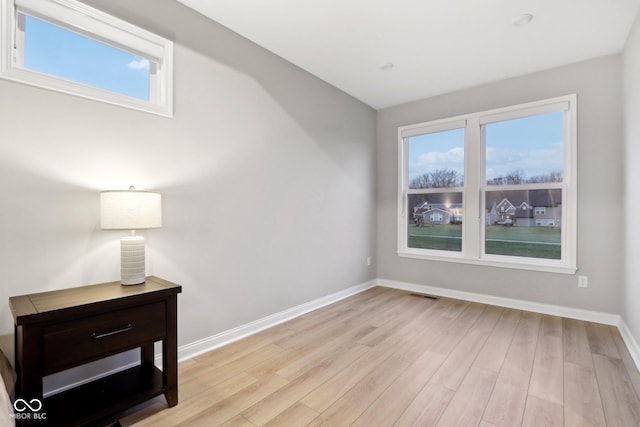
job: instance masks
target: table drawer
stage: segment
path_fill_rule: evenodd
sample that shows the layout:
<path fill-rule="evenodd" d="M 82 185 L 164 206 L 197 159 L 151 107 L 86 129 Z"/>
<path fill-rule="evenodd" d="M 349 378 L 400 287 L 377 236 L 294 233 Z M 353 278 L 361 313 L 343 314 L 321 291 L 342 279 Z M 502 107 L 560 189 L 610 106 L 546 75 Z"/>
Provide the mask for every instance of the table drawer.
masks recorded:
<path fill-rule="evenodd" d="M 166 311 L 165 302 L 158 302 L 149 304 L 59 323 L 44 328 L 43 344 L 44 348 L 44 371 L 46 375 L 83 363 L 136 347 L 142 343 L 160 340 L 166 336 Z"/>

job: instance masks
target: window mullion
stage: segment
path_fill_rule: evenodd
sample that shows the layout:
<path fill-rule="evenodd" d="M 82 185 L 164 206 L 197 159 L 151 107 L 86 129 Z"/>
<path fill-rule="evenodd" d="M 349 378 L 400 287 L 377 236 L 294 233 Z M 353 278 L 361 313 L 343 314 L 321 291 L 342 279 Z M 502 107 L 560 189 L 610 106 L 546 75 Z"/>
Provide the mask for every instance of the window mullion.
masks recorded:
<path fill-rule="evenodd" d="M 463 201 L 464 208 L 463 215 L 463 228 L 462 232 L 463 240 L 462 251 L 464 255 L 469 257 L 478 258 L 479 254 L 480 239 L 479 238 L 481 228 L 480 224 L 481 212 L 480 193 L 479 189 L 481 172 L 480 163 L 481 150 L 480 143 L 480 126 L 478 118 L 471 118 L 466 121 L 465 136 L 465 169 Z"/>
<path fill-rule="evenodd" d="M 407 192 L 408 186 L 408 161 L 409 157 L 408 148 L 408 139 L 403 137 L 401 132 L 399 130 L 398 161 L 399 180 L 398 187 L 398 209 L 397 236 L 398 252 L 405 251 L 408 245 L 408 238 L 407 234 L 408 226 L 408 196 Z"/>

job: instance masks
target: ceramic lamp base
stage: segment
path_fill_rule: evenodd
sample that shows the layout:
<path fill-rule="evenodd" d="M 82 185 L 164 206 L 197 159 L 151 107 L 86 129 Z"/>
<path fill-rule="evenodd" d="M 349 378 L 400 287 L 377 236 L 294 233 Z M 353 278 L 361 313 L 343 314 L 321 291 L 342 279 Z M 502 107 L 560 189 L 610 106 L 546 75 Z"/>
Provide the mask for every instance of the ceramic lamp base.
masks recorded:
<path fill-rule="evenodd" d="M 145 239 L 141 236 L 128 236 L 121 239 L 121 285 L 135 285 L 145 283 Z"/>

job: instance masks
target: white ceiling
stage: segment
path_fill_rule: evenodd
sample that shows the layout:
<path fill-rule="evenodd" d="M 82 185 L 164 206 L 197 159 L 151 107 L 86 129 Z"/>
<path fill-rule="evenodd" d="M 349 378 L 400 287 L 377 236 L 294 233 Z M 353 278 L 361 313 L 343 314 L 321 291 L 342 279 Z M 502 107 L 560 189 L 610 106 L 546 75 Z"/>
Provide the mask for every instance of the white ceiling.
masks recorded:
<path fill-rule="evenodd" d="M 177 0 L 183 3 L 377 109 L 575 62 L 621 51 L 640 6 L 640 0 L 214 0 Z M 529 12 L 535 17 L 528 25 L 520 27 L 512 25 L 513 17 Z M 395 64 L 391 70 L 379 70 L 380 65 L 389 62 Z"/>

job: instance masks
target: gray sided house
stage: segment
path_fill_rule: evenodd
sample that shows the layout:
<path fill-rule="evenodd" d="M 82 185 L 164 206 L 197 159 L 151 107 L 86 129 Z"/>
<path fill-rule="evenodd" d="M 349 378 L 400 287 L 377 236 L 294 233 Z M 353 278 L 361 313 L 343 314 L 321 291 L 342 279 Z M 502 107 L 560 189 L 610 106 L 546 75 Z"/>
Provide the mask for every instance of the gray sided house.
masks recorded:
<path fill-rule="evenodd" d="M 461 203 L 446 204 L 442 203 L 430 203 L 427 201 L 413 208 L 413 220 L 416 225 L 437 225 L 457 223 L 462 223 L 462 218 L 463 212 Z"/>
<path fill-rule="evenodd" d="M 445 209 L 438 208 L 434 208 L 429 210 L 422 213 L 423 224 L 450 224 L 452 216 L 451 212 Z"/>
<path fill-rule="evenodd" d="M 491 206 L 487 209 L 486 220 L 487 225 L 493 224 L 502 225 L 510 225 L 522 227 L 560 227 L 562 211 L 561 198 L 561 194 L 559 190 L 530 190 L 526 191 L 508 191 L 507 197 L 503 197 L 500 201 L 495 200 L 491 201 Z"/>

